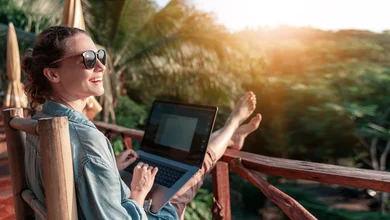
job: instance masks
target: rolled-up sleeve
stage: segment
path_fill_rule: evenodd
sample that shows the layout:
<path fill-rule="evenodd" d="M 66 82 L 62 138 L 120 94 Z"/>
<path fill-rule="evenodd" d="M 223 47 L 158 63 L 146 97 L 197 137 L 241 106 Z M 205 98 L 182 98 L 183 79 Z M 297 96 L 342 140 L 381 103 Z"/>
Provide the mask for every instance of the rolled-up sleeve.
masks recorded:
<path fill-rule="evenodd" d="M 116 167 L 109 166 L 105 161 L 98 158 L 90 158 L 85 163 L 76 184 L 76 189 L 78 192 L 78 198 L 77 198 L 79 206 L 82 210 L 83 214 L 86 219 L 147 219 L 147 217 L 143 207 L 133 200 L 127 199 L 124 191 L 121 185 L 121 181 L 120 177 L 114 169 L 116 169 Z"/>

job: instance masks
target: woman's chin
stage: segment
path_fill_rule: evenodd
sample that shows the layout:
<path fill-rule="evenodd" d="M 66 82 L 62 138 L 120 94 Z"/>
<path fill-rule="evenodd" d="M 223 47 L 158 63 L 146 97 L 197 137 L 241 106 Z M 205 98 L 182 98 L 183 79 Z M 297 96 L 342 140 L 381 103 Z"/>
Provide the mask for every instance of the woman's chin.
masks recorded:
<path fill-rule="evenodd" d="M 100 88 L 102 89 L 97 89 L 97 90 L 93 92 L 92 96 L 100 96 L 104 94 L 104 88 Z"/>

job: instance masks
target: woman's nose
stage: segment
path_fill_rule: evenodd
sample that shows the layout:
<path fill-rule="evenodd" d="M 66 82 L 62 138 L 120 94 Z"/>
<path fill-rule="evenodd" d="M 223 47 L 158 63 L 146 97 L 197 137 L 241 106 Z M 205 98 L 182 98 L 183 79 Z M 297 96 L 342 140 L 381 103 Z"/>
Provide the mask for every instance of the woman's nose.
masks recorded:
<path fill-rule="evenodd" d="M 96 64 L 96 65 L 94 69 L 95 72 L 104 72 L 106 68 L 105 65 L 104 66 L 98 58 Z"/>

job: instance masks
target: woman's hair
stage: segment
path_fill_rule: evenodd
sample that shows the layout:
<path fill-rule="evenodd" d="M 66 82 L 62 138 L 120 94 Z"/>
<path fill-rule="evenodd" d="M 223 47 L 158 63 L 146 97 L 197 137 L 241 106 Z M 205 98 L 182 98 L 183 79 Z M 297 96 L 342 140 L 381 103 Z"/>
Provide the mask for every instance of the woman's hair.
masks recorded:
<path fill-rule="evenodd" d="M 76 28 L 61 26 L 55 26 L 46 29 L 40 33 L 32 49 L 31 48 L 27 50 L 22 61 L 22 68 L 25 74 L 27 74 L 27 78 L 25 82 L 25 91 L 31 102 L 31 108 L 35 109 L 39 104 L 43 104 L 47 98 L 51 97 L 52 93 L 52 88 L 50 83 L 43 73 L 44 68 L 51 67 L 55 68 L 59 67 L 60 63 L 50 64 L 54 61 L 62 58 L 65 54 L 67 50 L 67 43 L 69 38 L 81 33 L 85 34 L 89 36 L 86 32 L 80 29 Z"/>

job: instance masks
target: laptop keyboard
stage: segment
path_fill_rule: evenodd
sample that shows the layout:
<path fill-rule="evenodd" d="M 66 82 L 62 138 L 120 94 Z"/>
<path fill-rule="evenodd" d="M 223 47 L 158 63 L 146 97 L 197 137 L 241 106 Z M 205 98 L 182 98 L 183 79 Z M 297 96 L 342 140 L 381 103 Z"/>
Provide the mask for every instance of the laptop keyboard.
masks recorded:
<path fill-rule="evenodd" d="M 157 162 L 153 160 L 148 159 L 139 157 L 136 161 L 126 168 L 125 169 L 126 171 L 131 173 L 132 174 L 135 167 L 139 162 L 142 162 L 148 164 L 149 166 L 158 167 L 158 171 L 155 178 L 155 183 L 159 184 L 168 188 L 171 188 L 186 172 L 186 170 L 166 164 L 161 162 Z"/>

